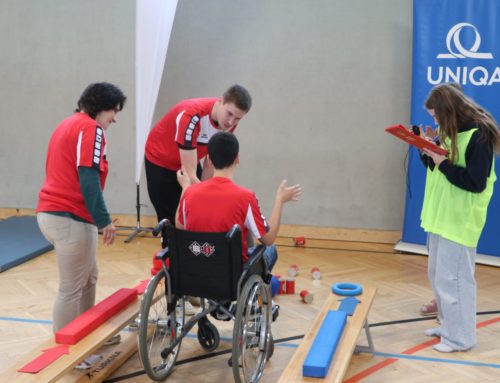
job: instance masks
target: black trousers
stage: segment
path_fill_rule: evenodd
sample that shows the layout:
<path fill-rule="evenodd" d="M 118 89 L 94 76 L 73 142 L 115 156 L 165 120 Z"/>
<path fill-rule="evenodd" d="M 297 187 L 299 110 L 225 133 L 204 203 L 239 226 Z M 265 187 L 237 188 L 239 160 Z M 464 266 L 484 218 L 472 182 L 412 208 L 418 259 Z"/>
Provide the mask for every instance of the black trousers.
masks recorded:
<path fill-rule="evenodd" d="M 170 222 L 175 226 L 175 215 L 179 202 L 182 191 L 182 187 L 178 184 L 176 171 L 170 170 L 157 165 L 145 159 L 145 165 L 148 193 L 157 215 L 158 222 L 165 218 L 169 219 Z M 201 178 L 202 167 L 198 163 L 197 172 L 198 178 Z"/>
<path fill-rule="evenodd" d="M 175 224 L 175 214 L 180 198 L 182 190 L 177 180 L 176 172 L 156 165 L 145 159 L 145 165 L 148 193 L 157 215 L 158 222 L 165 218 L 169 219 L 173 226 Z"/>

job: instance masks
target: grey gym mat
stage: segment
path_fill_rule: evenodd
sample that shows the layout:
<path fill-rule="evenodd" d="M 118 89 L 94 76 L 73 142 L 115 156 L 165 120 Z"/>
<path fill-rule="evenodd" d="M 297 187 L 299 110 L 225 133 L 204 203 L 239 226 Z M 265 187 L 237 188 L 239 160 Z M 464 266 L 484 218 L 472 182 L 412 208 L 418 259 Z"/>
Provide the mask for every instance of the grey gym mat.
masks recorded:
<path fill-rule="evenodd" d="M 0 273 L 15 266 L 53 249 L 53 247 L 43 236 L 39 229 L 35 216 L 15 216 L 0 221 Z"/>

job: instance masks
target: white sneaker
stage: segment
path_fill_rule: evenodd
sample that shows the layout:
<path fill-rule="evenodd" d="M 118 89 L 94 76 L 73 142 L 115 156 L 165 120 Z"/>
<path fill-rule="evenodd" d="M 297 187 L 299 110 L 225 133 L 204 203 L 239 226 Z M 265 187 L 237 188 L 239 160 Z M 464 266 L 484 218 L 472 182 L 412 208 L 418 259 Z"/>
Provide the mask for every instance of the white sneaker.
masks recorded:
<path fill-rule="evenodd" d="M 444 353 L 450 353 L 455 352 L 460 350 L 453 349 L 452 347 L 451 347 L 441 342 L 442 343 L 437 344 L 433 346 L 434 350 Z"/>
<path fill-rule="evenodd" d="M 441 335 L 441 328 L 439 327 L 434 327 L 436 328 L 431 328 L 424 331 L 425 335 L 429 337 L 440 337 Z"/>
<path fill-rule="evenodd" d="M 84 370 L 92 368 L 104 357 L 100 356 L 102 355 L 92 354 L 77 365 L 74 367 L 77 369 Z"/>
<path fill-rule="evenodd" d="M 196 314 L 196 311 L 192 304 L 187 300 L 185 300 L 184 305 L 184 314 L 187 316 L 192 316 Z"/>

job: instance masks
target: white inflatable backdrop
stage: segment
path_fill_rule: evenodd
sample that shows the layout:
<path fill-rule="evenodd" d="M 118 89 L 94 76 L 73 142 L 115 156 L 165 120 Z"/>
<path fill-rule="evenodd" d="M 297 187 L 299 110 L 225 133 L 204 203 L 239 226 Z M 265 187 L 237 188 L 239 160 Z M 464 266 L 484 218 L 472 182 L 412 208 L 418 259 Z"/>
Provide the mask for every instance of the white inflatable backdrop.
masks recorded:
<path fill-rule="evenodd" d="M 151 126 L 165 64 L 167 51 L 178 1 L 174 0 L 136 0 L 136 7 L 136 159 L 135 182 L 139 184 L 144 157 L 144 147 Z"/>

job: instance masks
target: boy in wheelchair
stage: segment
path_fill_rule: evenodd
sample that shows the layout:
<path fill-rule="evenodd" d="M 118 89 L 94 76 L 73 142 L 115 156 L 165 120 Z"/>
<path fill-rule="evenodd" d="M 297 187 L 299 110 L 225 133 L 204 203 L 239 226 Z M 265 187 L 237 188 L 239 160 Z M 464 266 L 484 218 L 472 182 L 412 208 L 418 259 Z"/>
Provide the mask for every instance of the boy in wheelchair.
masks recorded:
<path fill-rule="evenodd" d="M 239 153 L 239 144 L 235 135 L 228 132 L 218 132 L 208 142 L 208 159 L 215 169 L 213 177 L 201 183 L 191 184 L 190 178 L 182 169 L 177 172 L 177 179 L 182 188 L 182 193 L 176 217 L 176 228 L 199 232 L 227 232 L 237 223 L 242 231 L 242 259 L 246 264 L 253 249 L 248 249 L 247 238 L 249 232 L 262 243 L 267 246 L 264 256 L 270 271 L 278 259 L 274 242 L 279 230 L 283 205 L 290 201 L 297 201 L 302 191 L 300 185 L 287 186 L 286 179 L 282 181 L 276 193 L 275 203 L 269 221 L 261 213 L 257 198 L 252 191 L 239 186 L 232 181 L 236 169 L 240 162 Z"/>
<path fill-rule="evenodd" d="M 211 179 L 191 185 L 190 179 L 182 169 L 178 171 L 177 177 L 183 191 L 176 216 L 176 229 L 167 223 L 166 237 L 168 241 L 170 268 L 165 266 L 153 279 L 146 290 L 141 307 L 139 331 L 139 351 L 146 373 L 154 380 L 163 381 L 171 372 L 178 354 L 182 338 L 198 323 L 198 342 L 207 351 L 214 351 L 220 342 L 217 330 L 205 315 L 214 314 L 217 319 L 225 319 L 222 314 L 235 321 L 233 331 L 231 364 L 236 382 L 259 382 L 265 362 L 272 355 L 273 343 L 271 332 L 271 296 L 269 288 L 270 272 L 277 260 L 277 252 L 273 243 L 278 233 L 283 205 L 290 201 L 297 201 L 302 191 L 300 185 L 288 186 L 282 181 L 276 193 L 275 204 L 268 223 L 261 212 L 254 192 L 234 184 L 232 178 L 239 163 L 239 144 L 233 133 L 219 132 L 212 136 L 208 145 L 208 159 L 214 166 L 214 175 Z M 184 324 L 184 299 L 186 295 L 202 297 L 202 303 L 207 299 L 208 306 L 202 305 L 202 310 Z M 249 232 L 267 247 L 259 246 L 254 250 L 248 248 L 247 240 Z M 236 313 L 229 311 L 229 304 L 237 299 Z"/>

